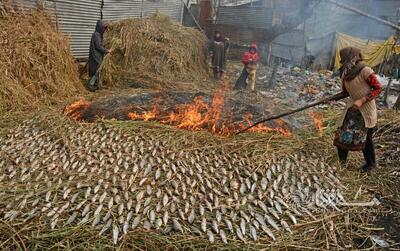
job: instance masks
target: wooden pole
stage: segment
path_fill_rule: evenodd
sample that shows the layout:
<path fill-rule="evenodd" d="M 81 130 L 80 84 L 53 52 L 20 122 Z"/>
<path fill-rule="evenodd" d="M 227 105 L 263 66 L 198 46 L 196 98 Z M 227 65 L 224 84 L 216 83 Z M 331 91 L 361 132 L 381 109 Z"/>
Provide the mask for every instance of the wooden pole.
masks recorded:
<path fill-rule="evenodd" d="M 322 100 L 308 105 L 298 109 L 294 110 L 278 115 L 274 116 L 261 120 L 250 126 L 236 133 L 236 135 L 240 134 L 247 131 L 252 128 L 258 125 L 269 121 L 274 120 L 293 114 L 298 112 L 303 111 L 312 107 L 319 106 L 317 105 L 323 104 L 330 101 L 335 101 L 340 100 L 348 96 L 342 93 L 340 93 Z"/>
<path fill-rule="evenodd" d="M 181 1 L 184 5 L 187 10 L 191 16 L 197 27 L 200 31 L 204 32 L 197 20 L 193 14 L 188 6 L 184 1 L 185 0 L 181 0 Z"/>
<path fill-rule="evenodd" d="M 387 101 L 389 94 L 391 86 L 393 80 L 391 77 L 390 79 L 387 86 L 385 90 L 384 97 L 384 104 L 387 109 L 388 107 L 389 106 Z"/>
<path fill-rule="evenodd" d="M 399 31 L 400 31 L 400 26 L 397 25 L 391 22 L 387 21 L 375 16 L 369 14 L 362 11 L 358 9 L 339 2 L 335 0 L 325 0 L 329 3 L 333 4 L 342 8 L 353 12 L 366 17 L 374 20 L 381 23 L 391 27 L 396 30 Z"/>

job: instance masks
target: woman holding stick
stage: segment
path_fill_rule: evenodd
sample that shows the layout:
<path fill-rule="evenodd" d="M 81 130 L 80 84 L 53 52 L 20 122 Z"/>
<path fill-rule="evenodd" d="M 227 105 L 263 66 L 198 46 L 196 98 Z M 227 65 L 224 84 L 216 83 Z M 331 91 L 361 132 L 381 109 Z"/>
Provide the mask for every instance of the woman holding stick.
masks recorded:
<path fill-rule="evenodd" d="M 376 165 L 375 147 L 373 141 L 373 132 L 377 122 L 377 111 L 375 99 L 380 95 L 382 88 L 374 71 L 363 62 L 363 58 L 360 50 L 353 47 L 346 47 L 340 51 L 341 62 L 342 66 L 340 69 L 343 90 L 341 94 L 349 98 L 348 102 L 339 120 L 338 127 L 334 143 L 337 147 L 340 161 L 344 166 L 347 162 L 348 152 L 362 150 L 364 157 L 366 163 L 361 167 L 364 172 L 372 170 Z"/>

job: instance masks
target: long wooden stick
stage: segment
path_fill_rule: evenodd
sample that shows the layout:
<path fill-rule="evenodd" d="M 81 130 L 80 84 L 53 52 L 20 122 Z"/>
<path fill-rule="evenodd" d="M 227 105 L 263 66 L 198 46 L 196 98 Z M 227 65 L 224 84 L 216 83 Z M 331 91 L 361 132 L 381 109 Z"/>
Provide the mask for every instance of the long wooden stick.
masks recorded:
<path fill-rule="evenodd" d="M 338 6 L 342 8 L 353 12 L 371 19 L 386 25 L 396 30 L 400 30 L 400 26 L 397 25 L 391 22 L 387 21 L 375 16 L 369 14 L 362 11 L 358 9 L 345 4 L 341 3 L 336 0 L 325 0 L 330 3 Z"/>
<path fill-rule="evenodd" d="M 245 132 L 254 127 L 265 122 L 281 118 L 298 112 L 303 111 L 312 107 L 319 106 L 317 105 L 323 104 L 330 101 L 335 101 L 340 100 L 348 96 L 347 95 L 342 93 L 340 93 L 335 95 L 322 100 L 308 105 L 295 110 L 290 111 L 282 114 L 263 119 L 244 129 L 236 133 L 236 135 Z"/>
<path fill-rule="evenodd" d="M 204 30 L 202 28 L 194 15 L 187 4 L 183 1 L 185 0 L 181 0 L 182 3 L 189 13 L 191 17 L 195 23 L 198 29 L 202 32 L 204 32 Z"/>

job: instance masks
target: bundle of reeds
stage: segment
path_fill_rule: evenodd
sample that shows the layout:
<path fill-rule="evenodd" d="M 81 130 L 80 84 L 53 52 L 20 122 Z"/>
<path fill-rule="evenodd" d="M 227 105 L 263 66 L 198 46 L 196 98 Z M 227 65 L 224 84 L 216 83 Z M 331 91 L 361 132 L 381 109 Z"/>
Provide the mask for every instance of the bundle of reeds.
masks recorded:
<path fill-rule="evenodd" d="M 21 110 L 25 110 L 54 103 L 63 98 L 70 96 L 83 88 L 80 82 L 77 67 L 71 55 L 68 38 L 56 30 L 49 15 L 44 10 L 21 11 L 8 7 L 1 10 L 0 15 L 0 112 Z"/>
<path fill-rule="evenodd" d="M 110 86 L 133 85 L 144 87 L 168 87 L 178 82 L 191 81 L 200 81 L 208 78 L 208 72 L 206 60 L 206 47 L 207 43 L 206 36 L 200 32 L 192 28 L 184 27 L 170 20 L 170 18 L 157 13 L 151 17 L 142 19 L 130 19 L 112 23 L 105 35 L 106 47 L 112 48 L 113 52 L 105 57 L 101 71 L 106 85 Z"/>

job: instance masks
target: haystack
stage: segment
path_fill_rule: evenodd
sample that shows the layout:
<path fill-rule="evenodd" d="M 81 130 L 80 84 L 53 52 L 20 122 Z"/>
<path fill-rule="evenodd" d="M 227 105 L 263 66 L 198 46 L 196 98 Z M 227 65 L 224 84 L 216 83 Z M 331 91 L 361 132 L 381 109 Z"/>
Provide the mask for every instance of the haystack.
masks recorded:
<path fill-rule="evenodd" d="M 72 95 L 83 88 L 78 75 L 77 67 L 71 54 L 68 39 L 61 33 L 56 30 L 48 14 L 41 10 L 24 11 L 23 13 L 9 7 L 5 7 L 1 10 L 0 18 L 0 112 L 21 110 L 25 110 L 38 107 L 42 105 L 47 105 L 63 99 Z"/>
<path fill-rule="evenodd" d="M 205 35 L 198 31 L 192 28 L 184 27 L 174 22 L 168 17 L 157 13 L 151 17 L 142 19 L 130 19 L 112 23 L 105 35 L 106 47 L 113 49 L 113 52 L 105 57 L 103 64 L 102 71 L 104 83 L 109 86 L 133 85 L 144 87 L 170 87 L 179 82 L 193 82 L 205 80 L 209 77 L 206 60 L 206 53 L 207 39 Z"/>

